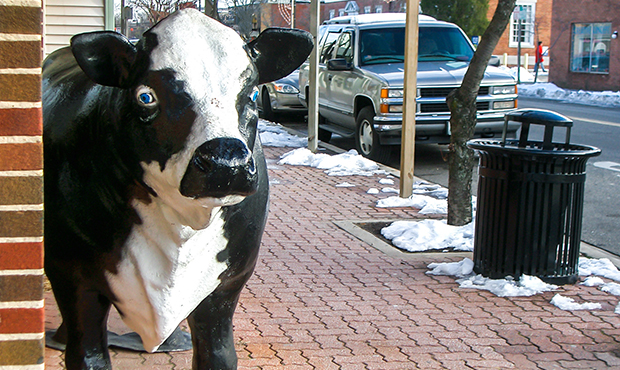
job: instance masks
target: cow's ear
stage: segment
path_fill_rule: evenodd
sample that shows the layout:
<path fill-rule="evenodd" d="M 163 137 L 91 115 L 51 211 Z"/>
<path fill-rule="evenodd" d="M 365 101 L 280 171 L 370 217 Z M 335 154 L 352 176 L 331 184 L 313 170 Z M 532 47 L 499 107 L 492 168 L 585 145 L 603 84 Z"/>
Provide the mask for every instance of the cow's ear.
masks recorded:
<path fill-rule="evenodd" d="M 296 29 L 276 28 L 269 28 L 264 31 L 254 40 L 247 44 L 250 55 L 258 69 L 259 75 L 259 84 L 273 81 L 286 76 L 292 72 L 304 62 L 312 50 L 313 46 L 313 42 L 311 34 L 305 31 Z"/>
<path fill-rule="evenodd" d="M 71 39 L 71 49 L 76 60 L 79 66 L 90 79 L 95 82 L 102 85 L 118 87 L 128 87 L 132 66 L 136 60 L 137 50 L 135 46 L 125 37 L 118 33 L 110 31 L 99 31 L 75 35 Z"/>

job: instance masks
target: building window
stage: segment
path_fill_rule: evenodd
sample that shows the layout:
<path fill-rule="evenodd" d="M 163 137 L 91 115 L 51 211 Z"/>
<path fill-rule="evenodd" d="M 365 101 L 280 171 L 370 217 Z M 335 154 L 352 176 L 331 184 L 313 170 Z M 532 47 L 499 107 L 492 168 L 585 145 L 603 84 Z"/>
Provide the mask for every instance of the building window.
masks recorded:
<path fill-rule="evenodd" d="M 535 19 L 535 2 L 522 3 L 520 1 L 516 6 L 511 18 L 510 27 L 510 40 L 509 47 L 518 47 L 520 40 L 521 44 L 521 47 L 529 48 L 533 48 L 535 45 L 534 41 L 535 37 L 534 27 Z M 519 22 L 521 26 L 521 30 L 519 33 Z"/>
<path fill-rule="evenodd" d="M 329 9 L 329 19 L 331 19 L 335 17 L 335 9 L 331 9 L 330 11 Z"/>
<path fill-rule="evenodd" d="M 611 33 L 611 23 L 577 23 L 572 25 L 572 36 L 571 59 L 570 71 L 574 72 L 595 73 L 609 73 L 610 39 Z"/>
<path fill-rule="evenodd" d="M 375 13 L 382 13 L 383 8 L 382 5 L 376 5 L 375 8 Z"/>
<path fill-rule="evenodd" d="M 345 14 L 345 9 L 343 8 L 341 9 L 339 9 L 339 16 L 344 16 Z"/>
<path fill-rule="evenodd" d="M 371 6 L 364 6 L 364 13 L 366 14 L 371 13 Z"/>

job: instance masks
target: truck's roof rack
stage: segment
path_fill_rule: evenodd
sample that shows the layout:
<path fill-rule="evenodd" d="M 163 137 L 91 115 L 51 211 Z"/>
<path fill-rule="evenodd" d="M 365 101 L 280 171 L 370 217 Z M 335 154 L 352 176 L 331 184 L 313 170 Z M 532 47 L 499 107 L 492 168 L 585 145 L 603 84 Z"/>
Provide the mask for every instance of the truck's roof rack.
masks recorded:
<path fill-rule="evenodd" d="M 373 14 L 365 14 L 342 16 L 333 18 L 329 20 L 324 21 L 323 24 L 359 24 L 383 22 L 391 22 L 406 21 L 406 13 L 375 13 Z M 430 16 L 422 14 L 419 14 L 419 21 L 436 21 L 436 19 Z"/>

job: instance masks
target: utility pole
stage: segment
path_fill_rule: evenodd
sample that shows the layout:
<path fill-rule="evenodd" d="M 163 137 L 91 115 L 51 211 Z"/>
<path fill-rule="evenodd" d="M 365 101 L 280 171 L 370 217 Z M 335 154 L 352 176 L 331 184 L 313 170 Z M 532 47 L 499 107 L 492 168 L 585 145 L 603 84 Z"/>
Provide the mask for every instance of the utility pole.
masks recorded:
<path fill-rule="evenodd" d="M 125 10 L 125 0 L 121 0 L 121 13 L 120 17 L 121 27 L 121 34 L 127 36 L 127 26 Z"/>
<path fill-rule="evenodd" d="M 419 16 L 419 0 L 407 0 L 405 40 L 405 59 L 403 109 L 403 117 L 401 139 L 400 193 L 400 197 L 407 198 L 412 195 L 413 190 L 414 170 L 415 148 L 415 118 L 417 110 L 417 87 Z"/>
<path fill-rule="evenodd" d="M 295 28 L 295 0 L 291 0 L 291 28 Z"/>
<path fill-rule="evenodd" d="M 519 84 L 521 83 L 520 79 L 521 57 L 521 47 L 522 39 L 524 34 L 523 29 L 523 21 L 527 14 L 523 10 L 523 6 L 517 6 L 514 12 L 516 16 L 517 20 L 517 35 L 518 39 L 517 50 L 517 83 Z"/>
<path fill-rule="evenodd" d="M 518 66 L 517 73 L 517 83 L 520 84 L 520 78 L 521 58 L 521 53 L 522 33 L 522 21 L 519 17 L 518 22 L 518 38 L 517 59 L 517 68 Z"/>
<path fill-rule="evenodd" d="M 319 117 L 318 112 L 318 88 L 317 84 L 318 80 L 318 62 L 319 58 L 318 49 L 318 32 L 320 21 L 320 0 L 311 0 L 311 4 L 310 31 L 313 36 L 314 46 L 309 58 L 309 92 L 307 93 L 308 105 L 308 149 L 314 153 L 316 153 L 318 146 L 318 121 Z"/>

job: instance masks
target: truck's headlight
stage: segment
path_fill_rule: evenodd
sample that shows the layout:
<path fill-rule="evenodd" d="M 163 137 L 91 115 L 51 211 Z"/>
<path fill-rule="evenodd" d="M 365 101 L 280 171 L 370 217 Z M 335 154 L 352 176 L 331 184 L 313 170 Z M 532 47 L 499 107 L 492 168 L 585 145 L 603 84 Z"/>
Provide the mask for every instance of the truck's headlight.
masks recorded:
<path fill-rule="evenodd" d="M 492 86 L 489 92 L 493 95 L 498 95 L 515 94 L 516 92 L 516 85 L 512 85 L 508 86 Z"/>
<path fill-rule="evenodd" d="M 404 94 L 403 89 L 382 89 L 381 92 L 381 98 L 403 98 Z"/>
<path fill-rule="evenodd" d="M 511 109 L 516 107 L 515 105 L 515 101 L 496 101 L 498 102 L 493 102 L 493 109 L 497 110 L 498 109 Z"/>
<path fill-rule="evenodd" d="M 274 88 L 277 92 L 285 94 L 295 94 L 299 93 L 298 89 L 295 87 L 291 85 L 287 84 L 274 84 Z"/>
<path fill-rule="evenodd" d="M 403 111 L 402 105 L 399 104 L 397 105 L 381 104 L 380 107 L 380 112 L 383 113 L 402 113 Z"/>

